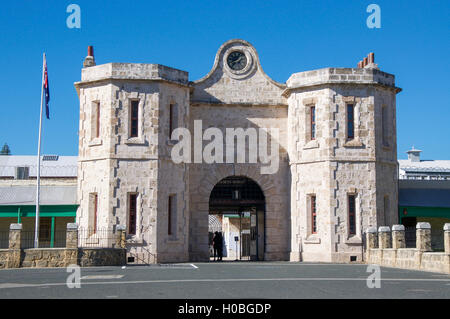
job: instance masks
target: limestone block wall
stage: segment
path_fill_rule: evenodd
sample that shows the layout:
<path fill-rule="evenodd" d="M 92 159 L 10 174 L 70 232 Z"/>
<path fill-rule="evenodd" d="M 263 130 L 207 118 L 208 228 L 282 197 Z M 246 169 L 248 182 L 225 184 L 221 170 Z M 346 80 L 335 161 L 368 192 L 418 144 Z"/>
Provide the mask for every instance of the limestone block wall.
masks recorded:
<path fill-rule="evenodd" d="M 78 164 L 79 175 L 77 191 L 77 197 L 79 204 L 77 212 L 76 221 L 78 224 L 85 228 L 94 228 L 93 204 L 92 194 L 97 194 L 98 198 L 97 215 L 97 227 L 108 227 L 112 222 L 112 217 L 110 213 L 112 209 L 112 202 L 110 198 L 112 191 L 112 185 L 110 184 L 111 164 L 111 160 L 107 159 L 95 160 L 86 161 L 80 160 Z"/>
<path fill-rule="evenodd" d="M 260 64 L 256 50 L 251 44 L 246 41 L 240 40 L 230 40 L 223 44 L 219 49 L 216 55 L 213 67 L 209 73 L 203 78 L 193 82 L 194 90 L 192 96 L 192 101 L 202 103 L 212 103 L 264 105 L 273 105 L 286 104 L 286 99 L 281 94 L 285 87 L 285 85 L 274 81 L 265 74 Z M 247 61 L 247 66 L 242 71 L 234 72 L 228 66 L 226 60 L 229 53 L 236 50 L 244 51 Z"/>
<path fill-rule="evenodd" d="M 129 225 L 128 217 L 129 197 L 131 193 L 137 194 L 137 210 L 136 233 L 127 235 L 127 253 L 137 261 L 146 263 L 161 261 L 168 252 L 178 256 L 181 249 L 187 257 L 186 241 L 179 241 L 175 250 L 173 243 L 169 249 L 165 244 L 166 237 L 157 237 L 159 223 L 163 223 L 163 218 L 158 218 L 158 214 L 163 216 L 167 213 L 165 195 L 165 188 L 170 189 L 174 186 L 187 185 L 186 166 L 180 172 L 169 165 L 159 165 L 158 161 L 169 159 L 170 153 L 169 136 L 169 107 L 170 103 L 177 104 L 179 123 L 187 123 L 189 92 L 186 72 L 158 65 L 110 63 L 105 65 L 83 68 L 82 73 L 82 81 L 75 84 L 80 98 L 80 135 L 78 197 L 80 204 L 77 219 L 81 226 L 93 226 L 89 212 L 90 193 L 98 193 L 98 227 L 110 227 L 117 224 Z M 138 136 L 131 137 L 131 104 L 138 101 Z M 182 188 L 179 198 L 185 198 L 179 207 L 188 207 L 187 198 Z M 96 103 L 100 103 L 100 121 L 96 121 Z M 98 137 L 93 137 L 98 123 L 101 131 Z M 184 225 L 185 220 L 180 217 L 180 225 Z M 158 246 L 161 250 L 161 256 L 158 260 Z M 180 213 L 185 215 L 187 208 Z"/>
<path fill-rule="evenodd" d="M 445 273 L 450 274 L 450 245 L 447 246 L 444 252 L 432 252 L 431 245 L 431 228 L 429 223 L 422 222 L 417 224 L 416 231 L 416 235 L 417 239 L 415 248 L 397 248 L 404 247 L 404 235 L 405 229 L 403 225 L 393 225 L 392 242 L 391 241 L 391 233 L 389 227 L 380 227 L 378 231 L 379 241 L 378 246 L 369 238 L 376 235 L 376 229 L 367 229 L 367 249 L 366 251 L 368 264 L 376 264 L 381 266 L 417 270 Z M 444 224 L 444 243 L 450 243 L 450 224 Z"/>
<path fill-rule="evenodd" d="M 397 190 L 396 186 L 397 176 L 393 173 L 396 168 L 395 143 L 391 143 L 389 151 L 381 156 L 378 150 L 383 132 L 375 130 L 381 123 L 381 105 L 389 108 L 389 116 L 395 116 L 395 95 L 397 91 L 393 76 L 375 69 L 340 69 L 330 68 L 293 74 L 287 82 L 287 89 L 284 94 L 288 96 L 289 112 L 288 148 L 292 177 L 291 193 L 292 237 L 292 260 L 304 260 L 346 262 L 352 257 L 359 261 L 363 261 L 363 229 L 380 224 L 385 219 L 396 221 Z M 348 212 L 348 195 L 356 195 L 356 234 L 349 235 Z M 311 219 L 308 198 L 310 194 L 316 194 L 317 206 L 318 234 L 310 234 Z M 354 139 L 347 139 L 347 104 L 354 105 Z M 396 139 L 394 119 L 390 119 L 387 140 Z M 315 107 L 315 138 L 311 137 L 311 107 Z M 390 197 L 387 206 L 385 198 L 387 193 Z"/>
<path fill-rule="evenodd" d="M 266 198 L 265 217 L 265 239 L 264 260 L 288 260 L 290 249 L 290 228 L 289 203 L 290 199 L 289 190 L 289 174 L 287 162 L 281 162 L 278 174 L 268 175 L 261 175 L 259 166 L 254 164 L 211 164 L 205 165 L 197 164 L 190 167 L 190 223 L 189 244 L 190 260 L 195 261 L 202 261 L 209 260 L 208 239 L 208 227 L 209 197 L 212 190 L 217 183 L 228 176 L 245 176 L 255 181 L 261 188 Z"/>
<path fill-rule="evenodd" d="M 9 255 L 9 249 L 0 249 L 0 269 L 5 268 L 6 268 Z"/>
<path fill-rule="evenodd" d="M 190 132 L 194 131 L 194 120 L 202 120 L 203 126 L 203 131 L 210 127 L 215 127 L 221 130 L 224 140 L 224 156 L 223 163 L 192 163 L 189 167 L 190 219 L 190 231 L 189 240 L 191 260 L 208 260 L 209 256 L 208 245 L 208 223 L 209 197 L 212 190 L 219 181 L 229 176 L 245 176 L 251 178 L 261 187 L 266 199 L 265 240 L 266 244 L 264 258 L 266 260 L 285 260 L 289 258 L 290 245 L 289 186 L 290 180 L 287 162 L 287 106 L 255 106 L 235 105 L 211 106 L 204 104 L 199 104 L 191 107 L 190 122 Z M 226 128 L 256 128 L 278 128 L 279 136 L 276 142 L 279 152 L 279 162 L 278 169 L 272 174 L 261 174 L 261 167 L 268 165 L 260 163 L 248 163 L 249 145 L 246 141 L 246 163 L 225 163 L 226 145 L 225 140 Z M 274 137 L 269 134 L 268 139 L 269 148 Z M 204 141 L 202 145 L 206 146 L 210 141 Z"/>
<path fill-rule="evenodd" d="M 178 142 L 172 140 L 170 129 L 170 105 L 174 105 L 173 112 L 173 118 L 177 120 L 173 125 L 173 129 L 180 127 L 188 128 L 190 115 L 189 102 L 189 88 L 165 83 L 159 84 L 159 106 L 158 141 L 158 154 L 159 162 L 158 166 L 157 213 L 157 235 L 155 239 L 157 243 L 157 258 L 158 262 L 180 262 L 189 260 L 188 246 L 189 240 L 189 163 L 185 163 L 175 164 L 172 160 L 171 153 L 173 146 Z M 168 228 L 169 224 L 168 220 L 169 214 L 169 196 L 175 196 L 176 200 L 175 205 L 175 215 L 171 221 L 176 224 L 174 233 L 170 235 Z"/>
<path fill-rule="evenodd" d="M 111 180 L 112 188 L 110 192 L 110 200 L 112 203 L 110 214 L 112 224 L 119 224 L 126 225 L 127 229 L 127 248 L 128 252 L 131 256 L 135 257 L 136 261 L 147 262 L 152 260 L 156 254 L 156 230 L 157 226 L 156 222 L 158 205 L 157 207 L 158 164 L 157 160 L 116 159 Z M 130 194 L 137 194 L 136 213 L 136 234 L 133 235 L 129 234 L 129 215 L 128 211 Z"/>

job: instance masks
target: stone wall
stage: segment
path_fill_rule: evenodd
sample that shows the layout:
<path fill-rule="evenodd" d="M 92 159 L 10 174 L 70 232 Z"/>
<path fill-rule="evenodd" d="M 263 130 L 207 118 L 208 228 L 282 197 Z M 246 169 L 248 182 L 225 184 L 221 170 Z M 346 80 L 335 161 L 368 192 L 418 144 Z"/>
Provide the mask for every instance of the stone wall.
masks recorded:
<path fill-rule="evenodd" d="M 28 267 L 32 268 L 55 267 L 66 267 L 70 265 L 79 265 L 83 267 L 92 266 L 120 266 L 126 264 L 126 253 L 125 244 L 124 227 L 119 227 L 116 240 L 118 248 L 78 248 L 78 233 L 76 224 L 68 224 L 66 243 L 66 248 L 43 248 L 21 249 L 21 224 L 11 224 L 9 240 L 9 249 L 0 249 L 0 268 L 13 268 Z"/>
<path fill-rule="evenodd" d="M 347 262 L 354 258 L 359 262 L 363 261 L 363 230 L 368 227 L 397 222 L 397 175 L 395 113 L 395 95 L 399 90 L 395 85 L 394 76 L 375 69 L 351 69 L 329 68 L 320 70 L 295 73 L 289 78 L 284 95 L 288 96 L 288 148 L 291 170 L 291 234 L 291 260 Z M 356 203 L 356 234 L 350 234 L 348 216 L 348 195 L 355 195 Z M 316 235 L 311 233 L 311 213 L 309 208 L 308 199 L 312 194 L 316 196 L 318 226 Z M 347 104 L 354 105 L 354 138 L 347 139 Z M 387 107 L 389 120 L 386 125 L 388 148 L 382 145 L 381 117 L 382 106 Z M 311 107 L 315 107 L 316 136 L 312 139 L 310 131 Z M 389 205 L 385 205 L 385 196 L 389 196 Z"/>
<path fill-rule="evenodd" d="M 394 225 L 393 230 L 392 243 L 390 240 L 391 233 L 387 227 L 380 227 L 378 234 L 378 246 L 373 238 L 377 236 L 376 229 L 372 228 L 368 229 L 366 233 L 367 237 L 367 249 L 366 251 L 368 264 L 377 264 L 381 266 L 401 268 L 415 270 L 420 270 L 434 272 L 446 273 L 450 274 L 450 224 L 445 224 L 444 229 L 444 238 L 445 252 L 431 252 L 431 229 L 429 223 L 417 223 L 417 239 L 416 248 L 404 248 L 404 225 Z"/>
<path fill-rule="evenodd" d="M 78 264 L 83 267 L 96 266 L 121 266 L 126 264 L 126 249 L 112 248 L 83 248 L 79 249 L 78 256 Z"/>
<path fill-rule="evenodd" d="M 376 68 L 329 68 L 292 74 L 285 85 L 272 80 L 264 73 L 255 49 L 249 42 L 234 39 L 226 42 L 218 49 L 212 70 L 202 79 L 189 83 L 187 72 L 153 64 L 111 63 L 83 68 L 81 81 L 75 84 L 80 100 L 79 164 L 78 197 L 80 204 L 76 220 L 84 227 L 89 226 L 89 192 L 99 192 L 99 225 L 128 224 L 128 192 L 139 193 L 136 235 L 127 235 L 127 253 L 141 263 L 208 260 L 208 229 L 209 197 L 212 189 L 220 180 L 229 176 L 245 176 L 255 181 L 262 189 L 266 198 L 265 217 L 265 260 L 294 260 L 345 262 L 363 259 L 363 228 L 397 223 L 396 101 L 394 96 L 401 90 L 395 86 L 395 77 Z M 227 128 L 277 128 L 280 133 L 278 137 L 271 136 L 279 148 L 279 169 L 273 174 L 261 174 L 261 163 L 213 163 L 195 162 L 188 164 L 175 164 L 170 157 L 174 144 L 169 135 L 169 110 L 172 103 L 178 107 L 178 126 L 188 128 L 193 136 L 195 121 L 202 120 L 203 131 L 210 127 L 219 128 L 223 134 Z M 168 195 L 177 195 L 176 235 L 168 235 Z M 139 100 L 139 137 L 129 137 L 131 100 Z M 356 234 L 350 234 L 348 223 L 348 194 L 356 195 Z M 311 234 L 311 219 L 308 210 L 308 197 L 316 193 L 318 229 L 316 234 Z M 346 139 L 347 102 L 355 106 L 355 138 Z M 242 69 L 234 70 L 228 66 L 227 58 L 233 51 L 240 51 L 247 62 Z M 95 102 L 101 102 L 100 123 L 100 137 L 92 138 L 95 121 Z M 310 106 L 316 107 L 316 139 L 309 137 Z M 383 107 L 389 120 L 382 122 Z M 383 143 L 383 132 L 388 143 Z"/>
<path fill-rule="evenodd" d="M 5 268 L 7 267 L 7 263 L 9 255 L 9 249 L 0 249 L 0 270 L 1 268 Z"/>

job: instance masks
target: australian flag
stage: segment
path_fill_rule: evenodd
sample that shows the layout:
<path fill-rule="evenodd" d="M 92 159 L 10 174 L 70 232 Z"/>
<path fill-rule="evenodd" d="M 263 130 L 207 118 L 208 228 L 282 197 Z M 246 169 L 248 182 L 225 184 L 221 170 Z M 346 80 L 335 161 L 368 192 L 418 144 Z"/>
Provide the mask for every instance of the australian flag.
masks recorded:
<path fill-rule="evenodd" d="M 50 99 L 49 86 L 48 76 L 47 69 L 47 65 L 45 55 L 44 58 L 44 72 L 43 89 L 45 97 L 45 101 L 46 115 L 47 119 L 49 119 L 49 103 Z"/>

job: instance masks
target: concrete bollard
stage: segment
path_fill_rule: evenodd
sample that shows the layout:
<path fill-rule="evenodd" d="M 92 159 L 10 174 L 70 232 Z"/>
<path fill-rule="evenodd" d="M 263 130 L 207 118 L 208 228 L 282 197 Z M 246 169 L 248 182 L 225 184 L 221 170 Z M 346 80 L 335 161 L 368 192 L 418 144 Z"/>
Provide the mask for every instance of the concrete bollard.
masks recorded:
<path fill-rule="evenodd" d="M 416 249 L 420 250 L 421 251 L 432 251 L 431 246 L 431 227 L 429 223 L 425 222 L 418 222 L 416 226 Z"/>
<path fill-rule="evenodd" d="M 391 235 L 389 226 L 380 226 L 378 230 L 379 244 L 379 248 L 382 249 L 392 248 L 391 239 Z"/>
<path fill-rule="evenodd" d="M 373 249 L 378 248 L 377 231 L 376 227 L 368 227 L 366 231 L 366 235 L 367 249 Z"/>
<path fill-rule="evenodd" d="M 393 225 L 392 228 L 392 248 L 397 249 L 402 248 L 406 248 L 405 233 L 405 229 L 404 225 Z"/>
<path fill-rule="evenodd" d="M 66 239 L 66 248 L 78 248 L 78 227 L 77 223 L 69 223 L 67 224 Z"/>
<path fill-rule="evenodd" d="M 444 230 L 444 242 L 445 252 L 446 254 L 450 254 L 450 223 L 446 223 L 443 228 Z"/>
<path fill-rule="evenodd" d="M 119 248 L 126 248 L 126 226 L 124 225 L 117 225 L 116 230 L 116 247 Z"/>
<path fill-rule="evenodd" d="M 21 249 L 21 238 L 22 224 L 10 224 L 9 237 L 9 249 Z"/>

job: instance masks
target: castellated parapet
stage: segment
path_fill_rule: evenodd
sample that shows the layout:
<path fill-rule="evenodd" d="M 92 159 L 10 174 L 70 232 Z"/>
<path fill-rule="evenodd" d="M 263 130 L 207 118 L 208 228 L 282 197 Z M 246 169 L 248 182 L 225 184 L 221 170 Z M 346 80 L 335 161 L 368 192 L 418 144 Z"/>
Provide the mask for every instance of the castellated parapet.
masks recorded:
<path fill-rule="evenodd" d="M 264 194 L 264 233 L 259 233 L 261 256 L 265 260 L 320 261 L 339 262 L 364 261 L 364 229 L 397 223 L 396 94 L 401 90 L 395 86 L 394 76 L 375 67 L 355 68 L 331 68 L 295 73 L 284 84 L 273 81 L 263 71 L 254 47 L 244 40 L 229 40 L 218 49 L 212 70 L 203 78 L 193 82 L 189 81 L 187 72 L 156 64 L 110 63 L 82 68 L 81 82 L 74 83 L 80 99 L 78 186 L 79 209 L 76 222 L 83 226 L 92 226 L 97 215 L 97 226 L 127 225 L 127 249 L 130 256 L 143 263 L 209 260 L 208 229 L 209 200 L 213 187 L 228 176 L 244 176 L 256 182 Z M 170 155 L 175 142 L 170 139 L 171 108 L 176 110 L 176 126 L 194 131 L 194 121 L 201 120 L 204 128 L 215 127 L 225 134 L 226 128 L 265 128 L 278 130 L 279 168 L 275 174 L 261 175 L 262 163 L 174 163 Z M 137 194 L 136 232 L 130 231 L 130 194 Z M 242 52 L 238 61 L 245 61 L 243 69 L 234 70 L 228 59 L 233 52 Z M 168 214 L 175 204 L 176 218 L 169 223 Z M 132 120 L 133 116 L 139 121 L 132 135 Z M 137 113 L 133 115 L 132 108 L 137 106 Z M 169 204 L 172 195 L 176 202 Z M 354 125 L 349 127 L 349 117 Z"/>

